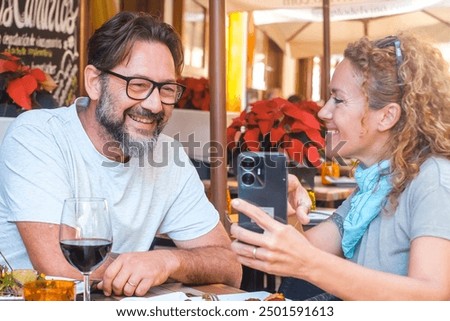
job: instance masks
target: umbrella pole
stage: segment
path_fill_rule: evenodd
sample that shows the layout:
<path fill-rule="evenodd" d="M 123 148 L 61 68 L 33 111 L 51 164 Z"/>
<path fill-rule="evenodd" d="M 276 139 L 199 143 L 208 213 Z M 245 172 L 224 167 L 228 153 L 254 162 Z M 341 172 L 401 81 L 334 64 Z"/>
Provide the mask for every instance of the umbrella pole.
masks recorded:
<path fill-rule="evenodd" d="M 226 200 L 227 178 L 226 135 L 226 110 L 225 106 L 226 80 L 225 33 L 225 1 L 209 0 L 209 22 L 210 26 L 209 39 L 210 46 L 209 55 L 209 73 L 211 100 L 210 103 L 210 155 L 211 173 L 210 200 L 219 213 L 221 221 L 229 232 L 229 226 L 228 221 L 225 216 L 225 210 L 227 206 Z"/>
<path fill-rule="evenodd" d="M 325 103 L 329 97 L 329 92 L 328 87 L 330 80 L 330 55 L 331 57 L 330 50 L 330 0 L 323 0 L 323 60 L 322 67 L 323 65 L 322 81 L 322 85 L 321 96 Z"/>

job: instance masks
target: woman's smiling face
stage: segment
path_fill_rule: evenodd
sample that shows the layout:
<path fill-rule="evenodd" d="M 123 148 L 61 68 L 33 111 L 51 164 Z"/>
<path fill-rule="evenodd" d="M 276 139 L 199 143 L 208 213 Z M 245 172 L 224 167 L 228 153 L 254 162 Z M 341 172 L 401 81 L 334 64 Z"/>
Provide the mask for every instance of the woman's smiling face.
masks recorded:
<path fill-rule="evenodd" d="M 334 73 L 330 84 L 331 96 L 329 100 L 319 112 L 318 116 L 324 121 L 328 130 L 327 137 L 327 157 L 336 157 L 355 158 L 368 165 L 376 161 L 380 156 L 379 147 L 383 146 L 384 142 L 378 141 L 377 122 L 375 115 L 377 111 L 368 108 L 367 100 L 362 90 L 362 76 L 358 74 L 354 67 L 349 60 L 344 59 L 337 67 Z"/>

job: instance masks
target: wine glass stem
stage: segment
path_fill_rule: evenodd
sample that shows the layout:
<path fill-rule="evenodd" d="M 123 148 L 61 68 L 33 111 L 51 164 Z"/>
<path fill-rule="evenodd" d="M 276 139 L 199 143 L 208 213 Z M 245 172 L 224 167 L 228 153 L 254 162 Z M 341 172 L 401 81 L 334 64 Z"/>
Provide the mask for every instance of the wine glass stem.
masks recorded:
<path fill-rule="evenodd" d="M 83 273 L 84 284 L 84 288 L 83 299 L 85 301 L 89 301 L 91 300 L 90 295 L 90 283 L 89 278 L 90 274 L 88 273 Z"/>

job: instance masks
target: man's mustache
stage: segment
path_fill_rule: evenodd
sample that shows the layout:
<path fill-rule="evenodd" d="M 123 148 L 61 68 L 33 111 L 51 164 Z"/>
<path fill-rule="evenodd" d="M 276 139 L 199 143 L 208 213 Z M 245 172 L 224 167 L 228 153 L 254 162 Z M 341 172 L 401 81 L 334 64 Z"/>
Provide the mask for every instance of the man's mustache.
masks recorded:
<path fill-rule="evenodd" d="M 164 119 L 165 114 L 164 111 L 162 111 L 158 113 L 154 113 L 149 110 L 142 108 L 131 108 L 127 110 L 125 114 L 133 115 L 137 116 L 144 117 L 152 121 L 156 121 L 158 123 L 162 122 Z"/>

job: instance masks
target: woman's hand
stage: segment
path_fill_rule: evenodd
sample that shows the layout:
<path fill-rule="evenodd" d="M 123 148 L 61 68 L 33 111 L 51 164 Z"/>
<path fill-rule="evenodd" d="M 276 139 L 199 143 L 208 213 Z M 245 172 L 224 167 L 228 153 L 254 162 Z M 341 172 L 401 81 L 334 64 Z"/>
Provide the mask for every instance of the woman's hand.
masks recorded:
<path fill-rule="evenodd" d="M 308 224 L 310 220 L 308 216 L 308 213 L 312 205 L 312 203 L 307 191 L 301 184 L 297 177 L 295 175 L 289 174 L 288 177 L 288 216 L 292 215 L 296 215 L 299 221 L 303 225 Z"/>
<path fill-rule="evenodd" d="M 232 244 L 232 249 L 238 256 L 238 261 L 242 264 L 272 274 L 283 276 L 292 276 L 301 277 L 307 272 L 308 258 L 313 257 L 312 252 L 315 248 L 308 242 L 306 238 L 291 225 L 278 222 L 272 218 L 259 208 L 240 199 L 233 199 L 232 206 L 237 210 L 245 214 L 263 229 L 264 233 L 257 233 L 243 228 L 234 223 L 231 227 L 231 234 L 236 239 Z"/>

